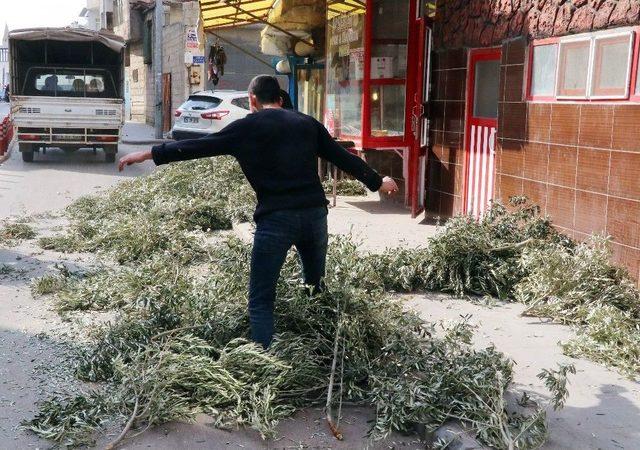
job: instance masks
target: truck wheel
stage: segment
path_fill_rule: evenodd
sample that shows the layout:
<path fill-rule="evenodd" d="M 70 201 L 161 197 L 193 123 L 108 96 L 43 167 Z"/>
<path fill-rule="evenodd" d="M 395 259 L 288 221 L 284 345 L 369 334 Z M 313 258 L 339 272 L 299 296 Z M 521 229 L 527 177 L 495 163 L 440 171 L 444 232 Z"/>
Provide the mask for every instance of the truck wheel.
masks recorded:
<path fill-rule="evenodd" d="M 23 161 L 26 162 L 33 162 L 34 158 L 34 152 L 33 145 L 31 144 L 20 143 L 19 146 L 19 151 L 21 152 Z"/>
<path fill-rule="evenodd" d="M 105 153 L 105 158 L 106 162 L 110 163 L 114 163 L 116 160 L 116 155 L 118 150 L 118 146 L 116 145 L 111 145 L 109 146 L 105 146 L 103 149 Z"/>
<path fill-rule="evenodd" d="M 116 160 L 116 154 L 114 153 L 106 153 L 105 156 L 105 161 L 108 163 L 114 163 Z"/>

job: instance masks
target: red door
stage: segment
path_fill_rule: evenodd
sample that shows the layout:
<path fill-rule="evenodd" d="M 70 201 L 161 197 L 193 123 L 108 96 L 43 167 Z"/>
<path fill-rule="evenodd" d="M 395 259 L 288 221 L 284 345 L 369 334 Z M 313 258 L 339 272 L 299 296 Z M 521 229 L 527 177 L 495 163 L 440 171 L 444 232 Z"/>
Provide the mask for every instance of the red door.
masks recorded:
<path fill-rule="evenodd" d="M 501 50 L 497 49 L 477 49 L 470 52 L 468 73 L 465 142 L 466 159 L 465 172 L 464 212 L 477 218 L 483 215 L 490 205 L 494 195 L 495 152 L 497 129 Z"/>
<path fill-rule="evenodd" d="M 424 112 L 428 106 L 429 96 L 431 40 L 431 30 L 426 24 L 426 20 L 423 16 L 418 19 L 419 28 L 418 39 L 418 66 L 414 99 L 411 114 L 411 128 L 413 135 L 413 143 L 410 151 L 409 168 L 410 194 L 412 215 L 414 218 L 423 211 L 426 203 L 425 190 L 427 153 L 429 130 L 429 121 Z"/>

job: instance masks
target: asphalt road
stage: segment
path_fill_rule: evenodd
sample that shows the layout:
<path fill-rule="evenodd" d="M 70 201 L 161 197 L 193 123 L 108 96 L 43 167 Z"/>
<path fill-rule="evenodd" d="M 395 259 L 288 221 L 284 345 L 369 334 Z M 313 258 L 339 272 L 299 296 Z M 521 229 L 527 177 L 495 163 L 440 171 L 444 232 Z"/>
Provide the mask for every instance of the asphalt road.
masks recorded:
<path fill-rule="evenodd" d="M 151 172 L 154 167 L 152 161 L 127 168 L 124 172 L 118 173 L 117 164 L 105 162 L 105 154 L 99 150 L 95 155 L 91 149 L 84 149 L 71 153 L 66 153 L 59 149 L 48 150 L 46 154 L 36 153 L 32 163 L 24 163 L 15 143 L 10 158 L 0 166 L 0 219 L 18 215 L 31 215 L 62 208 L 81 195 L 90 194 L 115 184 L 125 177 L 132 177 Z M 118 158 L 128 153 L 146 148 L 141 146 L 120 145 Z"/>

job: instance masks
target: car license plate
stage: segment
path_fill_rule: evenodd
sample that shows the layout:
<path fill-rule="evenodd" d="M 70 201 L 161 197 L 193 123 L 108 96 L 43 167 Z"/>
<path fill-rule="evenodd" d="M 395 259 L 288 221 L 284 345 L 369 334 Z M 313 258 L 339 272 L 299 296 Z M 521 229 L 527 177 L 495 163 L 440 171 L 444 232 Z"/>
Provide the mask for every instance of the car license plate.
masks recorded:
<path fill-rule="evenodd" d="M 195 117 L 184 117 L 184 122 L 187 123 L 197 123 L 199 122 L 199 118 Z"/>

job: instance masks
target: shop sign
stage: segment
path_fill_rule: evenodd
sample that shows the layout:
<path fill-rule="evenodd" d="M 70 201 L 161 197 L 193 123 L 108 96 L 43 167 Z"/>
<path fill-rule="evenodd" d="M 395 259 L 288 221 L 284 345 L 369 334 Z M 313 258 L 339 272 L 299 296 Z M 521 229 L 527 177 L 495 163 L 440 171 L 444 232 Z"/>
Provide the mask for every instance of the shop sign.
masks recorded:
<path fill-rule="evenodd" d="M 205 64 L 205 57 L 204 55 L 194 54 L 191 52 L 186 51 L 184 55 L 184 63 L 188 65 L 201 65 Z"/>

